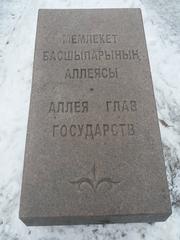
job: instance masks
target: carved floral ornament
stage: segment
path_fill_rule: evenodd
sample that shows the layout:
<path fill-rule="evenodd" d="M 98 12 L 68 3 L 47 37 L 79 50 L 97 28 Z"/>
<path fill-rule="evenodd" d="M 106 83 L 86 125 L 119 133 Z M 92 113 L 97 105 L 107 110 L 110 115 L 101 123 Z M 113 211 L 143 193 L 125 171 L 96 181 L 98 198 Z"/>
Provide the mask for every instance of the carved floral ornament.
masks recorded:
<path fill-rule="evenodd" d="M 97 175 L 97 171 L 96 167 L 95 162 L 94 163 L 91 170 L 92 175 L 91 179 L 90 177 L 81 177 L 76 180 L 69 181 L 71 184 L 79 186 L 78 187 L 78 189 L 82 191 L 83 190 L 82 186 L 85 184 L 86 184 L 90 187 L 93 192 L 97 192 L 101 185 L 106 184 L 109 186 L 109 190 L 115 185 L 120 183 L 121 182 L 117 180 L 113 180 L 113 179 L 109 177 L 105 177 L 98 179 Z"/>

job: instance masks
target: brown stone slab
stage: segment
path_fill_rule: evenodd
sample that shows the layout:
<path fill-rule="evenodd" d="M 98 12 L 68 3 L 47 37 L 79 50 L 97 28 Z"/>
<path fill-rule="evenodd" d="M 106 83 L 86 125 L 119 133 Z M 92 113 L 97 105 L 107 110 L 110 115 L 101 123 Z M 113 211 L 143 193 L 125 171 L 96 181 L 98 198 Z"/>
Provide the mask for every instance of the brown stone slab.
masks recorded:
<path fill-rule="evenodd" d="M 40 10 L 38 17 L 32 87 L 26 145 L 19 218 L 27 225 L 48 225 L 71 224 L 133 222 L 143 222 L 164 221 L 171 213 L 171 208 L 162 149 L 155 102 L 141 13 L 140 9 L 93 9 L 89 10 Z"/>

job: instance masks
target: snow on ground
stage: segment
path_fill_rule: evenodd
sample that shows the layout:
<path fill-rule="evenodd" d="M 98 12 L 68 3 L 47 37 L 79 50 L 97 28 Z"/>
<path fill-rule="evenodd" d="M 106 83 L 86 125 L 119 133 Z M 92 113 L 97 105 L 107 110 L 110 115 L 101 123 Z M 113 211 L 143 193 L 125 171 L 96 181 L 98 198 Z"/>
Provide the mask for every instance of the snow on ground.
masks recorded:
<path fill-rule="evenodd" d="M 180 54 L 180 2 L 177 0 L 143 0 L 93 0 L 89 1 L 85 0 L 52 0 L 0 0 L 0 240 L 53 240 L 70 239 L 86 240 L 90 239 L 95 240 L 124 239 L 171 240 L 180 239 L 180 76 L 179 72 Z M 150 60 L 155 93 L 166 164 L 169 185 L 173 209 L 172 215 L 166 222 L 150 224 L 141 223 L 137 224 L 119 224 L 74 226 L 44 227 L 26 227 L 18 218 L 20 192 L 22 173 L 24 152 L 30 93 L 34 48 L 37 14 L 39 8 L 109 8 L 119 7 L 139 7 L 142 9 L 147 42 Z"/>

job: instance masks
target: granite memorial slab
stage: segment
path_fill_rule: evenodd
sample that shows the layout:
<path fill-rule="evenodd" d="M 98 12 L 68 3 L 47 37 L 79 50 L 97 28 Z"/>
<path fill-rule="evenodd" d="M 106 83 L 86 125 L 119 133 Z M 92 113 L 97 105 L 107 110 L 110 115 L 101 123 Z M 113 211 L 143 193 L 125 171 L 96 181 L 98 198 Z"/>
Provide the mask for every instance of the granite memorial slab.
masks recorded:
<path fill-rule="evenodd" d="M 156 108 L 142 18 L 141 9 L 106 9 L 46 10 L 39 10 L 36 37 L 32 86 L 25 152 L 23 176 L 19 217 L 27 225 L 49 225 L 103 223 L 148 222 L 163 221 L 171 214 L 171 207 Z"/>

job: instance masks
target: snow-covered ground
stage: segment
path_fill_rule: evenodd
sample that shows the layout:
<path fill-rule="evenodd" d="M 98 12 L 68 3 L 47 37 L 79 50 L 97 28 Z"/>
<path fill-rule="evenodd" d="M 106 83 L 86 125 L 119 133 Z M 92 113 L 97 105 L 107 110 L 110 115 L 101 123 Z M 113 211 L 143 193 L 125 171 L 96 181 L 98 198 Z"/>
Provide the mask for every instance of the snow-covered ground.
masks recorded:
<path fill-rule="evenodd" d="M 180 0 L 108 0 L 42 0 L 0 0 L 0 240 L 55 240 L 62 239 L 93 240 L 126 239 L 169 240 L 180 239 L 180 72 Z M 26 227 L 18 218 L 20 191 L 22 176 L 23 162 L 30 93 L 34 47 L 37 13 L 39 8 L 109 8 L 119 7 L 138 7 L 142 8 L 146 36 L 150 60 L 156 99 L 167 172 L 173 210 L 172 216 L 166 222 L 150 224 L 141 223 L 137 224 L 118 224 L 78 226 L 40 227 Z"/>

